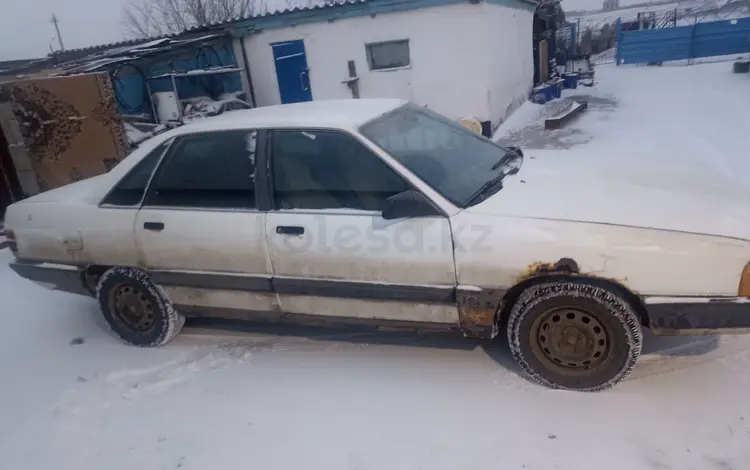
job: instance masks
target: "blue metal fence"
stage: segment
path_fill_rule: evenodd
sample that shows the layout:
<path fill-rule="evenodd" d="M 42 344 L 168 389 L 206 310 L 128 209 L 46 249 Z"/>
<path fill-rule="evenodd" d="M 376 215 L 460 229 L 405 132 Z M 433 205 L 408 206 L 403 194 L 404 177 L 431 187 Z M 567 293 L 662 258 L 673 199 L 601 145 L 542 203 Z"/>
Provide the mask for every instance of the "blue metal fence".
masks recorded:
<path fill-rule="evenodd" d="M 618 20 L 616 58 L 616 64 L 648 63 L 745 53 L 750 52 L 750 18 L 743 18 L 711 22 L 699 23 L 687 26 L 629 31 L 624 31 Z"/>

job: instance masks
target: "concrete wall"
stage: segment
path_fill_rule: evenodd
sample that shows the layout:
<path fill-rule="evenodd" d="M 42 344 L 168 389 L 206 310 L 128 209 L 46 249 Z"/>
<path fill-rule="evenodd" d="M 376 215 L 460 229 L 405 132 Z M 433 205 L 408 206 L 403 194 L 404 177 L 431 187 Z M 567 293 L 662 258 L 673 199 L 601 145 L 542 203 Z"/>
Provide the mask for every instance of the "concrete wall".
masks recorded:
<path fill-rule="evenodd" d="M 533 58 L 532 39 L 533 8 L 523 9 L 494 4 L 482 4 L 487 29 L 489 50 L 487 58 L 489 65 L 489 83 L 488 98 L 493 130 L 527 99 L 533 84 Z"/>
<path fill-rule="evenodd" d="M 361 17 L 268 30 L 246 37 L 245 44 L 258 106 L 280 104 L 280 99 L 271 43 L 300 39 L 304 40 L 313 96 L 314 100 L 351 98 L 351 91 L 342 81 L 348 77 L 347 60 L 354 60 L 360 81 L 360 97 L 365 98 L 384 97 L 401 98 L 424 104 L 454 120 L 470 115 L 486 121 L 496 112 L 490 111 L 490 69 L 488 36 L 489 24 L 485 16 L 487 4 L 472 5 L 467 3 Z M 365 44 L 375 42 L 409 38 L 411 66 L 402 69 L 387 71 L 370 71 L 367 60 Z M 507 65 L 508 69 L 518 67 L 518 58 L 527 55 L 526 61 L 531 70 L 531 25 L 528 21 L 528 43 L 521 54 L 515 49 L 502 54 L 513 62 Z"/>

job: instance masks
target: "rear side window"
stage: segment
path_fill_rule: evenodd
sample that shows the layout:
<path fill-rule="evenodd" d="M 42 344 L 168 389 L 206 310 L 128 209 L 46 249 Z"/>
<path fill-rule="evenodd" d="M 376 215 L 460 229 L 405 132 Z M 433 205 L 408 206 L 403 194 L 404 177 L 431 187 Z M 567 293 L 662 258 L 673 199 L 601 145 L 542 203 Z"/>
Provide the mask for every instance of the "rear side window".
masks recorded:
<path fill-rule="evenodd" d="M 161 170 L 152 183 L 153 189 L 146 204 L 150 205 L 184 207 L 211 208 L 237 208 L 242 209 L 255 208 L 255 179 L 256 131 L 240 130 L 196 134 L 183 137 L 176 141 L 165 160 Z"/>
<path fill-rule="evenodd" d="M 159 145 L 138 163 L 116 186 L 105 198 L 101 203 L 122 206 L 135 206 L 139 205 L 143 199 L 147 186 L 152 174 L 158 163 L 161 156 L 169 145 L 170 140 Z"/>

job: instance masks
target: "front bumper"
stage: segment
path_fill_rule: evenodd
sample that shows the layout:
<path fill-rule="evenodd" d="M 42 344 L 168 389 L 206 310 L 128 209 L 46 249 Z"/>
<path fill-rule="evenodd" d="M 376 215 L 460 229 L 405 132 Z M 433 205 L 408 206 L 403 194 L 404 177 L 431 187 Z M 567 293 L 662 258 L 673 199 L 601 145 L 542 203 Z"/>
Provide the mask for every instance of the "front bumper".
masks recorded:
<path fill-rule="evenodd" d="M 37 263 L 18 261 L 9 263 L 10 268 L 20 276 L 53 290 L 57 290 L 65 292 L 90 296 L 90 292 L 85 288 L 82 275 L 82 271 L 81 267 L 46 263 Z"/>
<path fill-rule="evenodd" d="M 681 334 L 688 335 L 711 334 L 733 334 L 750 333 L 750 299 L 742 297 L 735 298 L 701 298 L 687 300 L 671 301 L 646 302 L 649 319 L 649 326 L 656 335 L 672 335 Z"/>

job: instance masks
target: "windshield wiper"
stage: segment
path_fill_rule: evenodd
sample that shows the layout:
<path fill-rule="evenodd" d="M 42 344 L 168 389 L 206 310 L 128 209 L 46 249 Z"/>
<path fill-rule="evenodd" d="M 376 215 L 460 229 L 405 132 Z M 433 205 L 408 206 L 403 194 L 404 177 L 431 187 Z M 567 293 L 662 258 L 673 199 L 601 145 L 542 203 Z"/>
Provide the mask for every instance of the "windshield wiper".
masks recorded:
<path fill-rule="evenodd" d="M 499 185 L 498 190 L 491 193 L 497 192 L 502 189 L 502 179 L 507 175 L 504 173 L 486 182 L 474 193 L 468 198 L 465 204 L 466 206 L 470 206 L 483 200 L 490 195 L 490 190 L 492 190 L 495 186 Z"/>
<path fill-rule="evenodd" d="M 491 167 L 491 171 L 493 171 L 497 169 L 506 164 L 514 158 L 519 158 L 520 156 L 519 154 L 511 150 L 509 150 L 502 158 Z"/>

